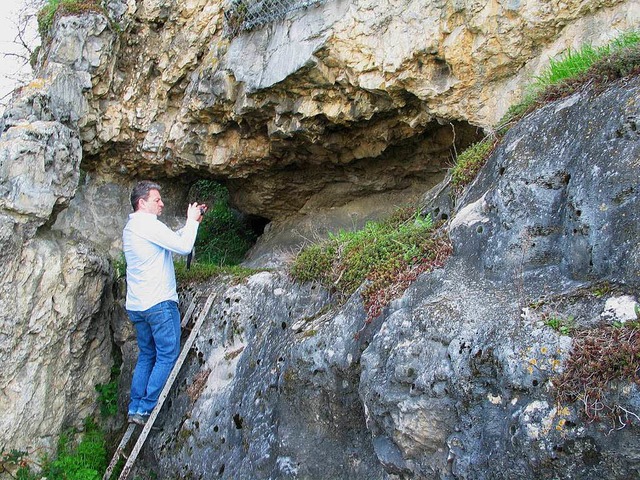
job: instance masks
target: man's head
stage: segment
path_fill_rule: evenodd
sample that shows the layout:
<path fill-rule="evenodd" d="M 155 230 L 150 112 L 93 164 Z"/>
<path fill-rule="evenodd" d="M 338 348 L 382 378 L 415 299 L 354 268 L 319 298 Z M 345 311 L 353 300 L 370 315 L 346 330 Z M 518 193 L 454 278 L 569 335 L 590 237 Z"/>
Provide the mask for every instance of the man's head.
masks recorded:
<path fill-rule="evenodd" d="M 131 203 L 134 211 L 140 211 L 157 215 L 157 216 L 161 214 L 164 205 L 161 198 L 160 193 L 161 187 L 157 184 L 148 180 L 144 180 L 137 183 L 134 187 L 131 194 Z"/>

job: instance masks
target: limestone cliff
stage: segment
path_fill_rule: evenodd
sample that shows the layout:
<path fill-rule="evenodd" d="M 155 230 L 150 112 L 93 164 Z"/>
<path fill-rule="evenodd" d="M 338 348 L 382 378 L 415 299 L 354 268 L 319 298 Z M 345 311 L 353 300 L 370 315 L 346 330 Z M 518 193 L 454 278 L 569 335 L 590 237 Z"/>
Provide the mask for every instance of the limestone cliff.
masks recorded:
<path fill-rule="evenodd" d="M 608 398 L 622 408 L 618 421 L 587 421 L 582 403 L 558 403 L 552 393 L 555 376 L 561 372 L 572 348 L 572 337 L 551 328 L 545 320 L 551 316 L 573 319 L 578 329 L 625 320 L 624 309 L 612 305 L 638 305 L 640 263 L 638 174 L 640 170 L 640 138 L 637 127 L 640 78 L 596 94 L 590 89 L 537 111 L 510 131 L 459 204 L 451 210 L 450 234 L 455 252 L 444 267 L 422 276 L 368 326 L 358 293 L 342 306 L 331 301 L 330 294 L 314 285 L 295 285 L 281 272 L 263 272 L 239 286 L 212 285 L 219 298 L 197 343 L 190 367 L 180 377 L 181 386 L 172 398 L 164 431 L 153 438 L 140 471 L 157 471 L 166 478 L 451 479 L 628 479 L 640 474 L 638 418 L 640 390 L 634 382 L 615 383 Z M 425 202 L 425 209 L 441 208 L 446 202 L 437 197 Z"/>
<path fill-rule="evenodd" d="M 210 285 L 220 292 L 220 302 L 198 343 L 198 351 L 173 398 L 164 434 L 153 438 L 141 471 L 153 467 L 162 478 L 524 478 L 631 478 L 638 475 L 637 425 L 608 436 L 598 425 L 584 423 L 574 405 L 558 410 L 547 388 L 553 370 L 527 367 L 540 362 L 558 366 L 566 357 L 572 340 L 542 325 L 542 312 L 522 308 L 545 297 L 587 326 L 601 320 L 607 299 L 638 298 L 638 196 L 637 79 L 600 95 L 588 90 L 537 113 L 510 132 L 481 175 L 458 204 L 436 197 L 438 208 L 448 212 L 455 254 L 444 269 L 423 277 L 357 338 L 365 317 L 357 294 L 340 308 L 319 287 L 292 285 L 285 275 L 282 252 L 313 235 L 341 225 L 354 226 L 422 196 L 442 179 L 455 154 L 490 130 L 527 83 L 557 53 L 586 42 L 599 44 L 640 23 L 640 2 L 631 0 L 497 1 L 328 0 L 231 39 L 224 35 L 224 4 L 217 0 L 106 0 L 104 11 L 57 17 L 40 60 L 39 78 L 17 93 L 3 119 L 0 140 L 0 294 L 0 447 L 50 451 L 60 431 L 95 410 L 94 384 L 108 380 L 113 340 L 130 360 L 131 336 L 113 294 L 109 258 L 117 257 L 130 186 L 135 178 L 152 177 L 165 184 L 170 217 L 179 216 L 187 185 L 199 178 L 215 178 L 227 184 L 238 209 L 272 222 L 248 261 L 278 267 L 237 286 Z M 637 387 L 625 385 L 623 402 L 634 412 L 639 409 Z M 588 290 L 603 280 L 615 286 L 608 298 L 595 298 Z M 184 389 L 199 377 L 200 388 Z"/>

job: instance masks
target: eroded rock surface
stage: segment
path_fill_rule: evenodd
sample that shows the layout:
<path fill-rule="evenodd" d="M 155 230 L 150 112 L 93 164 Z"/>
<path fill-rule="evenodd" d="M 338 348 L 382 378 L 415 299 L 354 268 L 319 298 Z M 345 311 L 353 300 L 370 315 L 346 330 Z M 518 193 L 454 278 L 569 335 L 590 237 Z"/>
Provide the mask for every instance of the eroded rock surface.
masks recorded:
<path fill-rule="evenodd" d="M 175 218 L 189 184 L 199 177 L 226 182 L 238 209 L 273 221 L 264 241 L 254 249 L 253 265 L 282 265 L 275 248 L 288 249 L 335 226 L 357 226 L 421 195 L 443 177 L 454 156 L 492 127 L 531 79 L 555 54 L 588 41 L 598 45 L 640 22 L 640 2 L 632 0 L 504 2 L 330 0 L 233 39 L 223 37 L 223 4 L 218 1 L 108 0 L 106 16 L 96 12 L 57 18 L 41 63 L 40 77 L 23 89 L 3 116 L 0 141 L 0 361 L 0 447 L 51 451 L 59 432 L 96 410 L 94 384 L 108 380 L 111 361 L 110 324 L 130 370 L 134 349 L 129 327 L 111 298 L 109 256 L 116 258 L 132 181 L 149 176 L 163 182 Z M 633 80 L 598 95 L 586 91 L 549 106 L 514 128 L 457 206 L 446 199 L 446 185 L 425 208 L 454 218 L 449 227 L 456 251 L 445 268 L 424 276 L 368 326 L 357 294 L 340 307 L 320 287 L 293 285 L 282 270 L 257 274 L 239 286 L 209 285 L 221 294 L 170 404 L 164 433 L 152 437 L 139 471 L 155 470 L 160 478 L 427 478 L 635 478 L 639 473 L 637 425 L 629 425 L 609 435 L 609 427 L 584 422 L 578 405 L 557 407 L 548 385 L 570 350 L 572 340 L 544 325 L 545 314 L 573 316 L 582 327 L 626 319 L 638 301 L 638 80 Z M 619 399 L 632 413 L 640 411 L 637 386 L 624 384 Z M 590 293 L 601 281 L 613 286 L 603 299 Z"/>
<path fill-rule="evenodd" d="M 93 90 L 91 126 L 83 129 L 84 148 L 89 154 L 86 168 L 132 176 L 173 177 L 185 175 L 223 179 L 231 188 L 235 204 L 243 211 L 277 221 L 298 214 L 308 202 L 323 210 L 381 192 L 403 192 L 411 185 L 428 187 L 433 178 L 441 179 L 454 154 L 482 136 L 481 129 L 491 128 L 519 95 L 524 85 L 560 51 L 589 42 L 599 45 L 609 39 L 612 31 L 622 31 L 638 24 L 640 5 L 637 1 L 595 0 L 576 2 L 439 2 L 344 0 L 326 1 L 229 40 L 223 33 L 223 2 L 208 0 L 194 0 L 169 6 L 164 2 L 149 0 L 142 2 L 110 2 L 113 11 L 124 12 L 114 20 L 125 29 L 113 51 L 110 66 Z"/>
<path fill-rule="evenodd" d="M 66 63 L 50 64 L 50 75 L 26 86 L 4 114 L 0 144 L 0 269 L 3 273 L 0 279 L 0 360 L 3 366 L 0 375 L 0 444 L 4 453 L 13 449 L 29 453 L 34 461 L 40 456 L 55 451 L 58 435 L 66 428 L 81 427 L 84 419 L 95 412 L 97 395 L 95 385 L 109 380 L 112 346 L 109 324 L 103 320 L 109 316 L 110 267 L 107 257 L 91 243 L 66 237 L 51 229 L 59 214 L 67 208 L 77 192 L 83 155 L 79 129 L 89 109 L 84 94 L 93 87 L 89 71 L 97 65 L 90 45 L 96 29 L 78 27 L 107 23 L 103 16 L 90 15 L 76 20 L 71 28 L 83 41 L 75 40 L 64 55 L 53 47 L 52 59 L 62 55 Z"/>
<path fill-rule="evenodd" d="M 358 292 L 341 306 L 320 286 L 292 284 L 284 272 L 262 272 L 232 288 L 216 282 L 204 289 L 219 296 L 197 342 L 196 351 L 167 410 L 164 431 L 151 439 L 141 471 L 155 470 L 161 477 L 232 478 L 384 479 L 389 478 L 448 479 L 635 478 L 640 472 L 638 420 L 630 413 L 627 425 L 606 419 L 587 421 L 582 403 L 558 404 L 551 385 L 571 352 L 572 338 L 545 323 L 552 316 L 572 320 L 576 329 L 623 321 L 640 298 L 638 228 L 640 198 L 636 183 L 639 172 L 640 137 L 627 125 L 639 116 L 640 81 L 636 78 L 599 94 L 587 90 L 538 110 L 510 131 L 455 209 L 448 227 L 455 252 L 443 268 L 423 275 L 373 323 L 367 325 Z M 640 388 L 625 380 L 611 390 L 612 401 L 637 415 L 640 407 Z"/>

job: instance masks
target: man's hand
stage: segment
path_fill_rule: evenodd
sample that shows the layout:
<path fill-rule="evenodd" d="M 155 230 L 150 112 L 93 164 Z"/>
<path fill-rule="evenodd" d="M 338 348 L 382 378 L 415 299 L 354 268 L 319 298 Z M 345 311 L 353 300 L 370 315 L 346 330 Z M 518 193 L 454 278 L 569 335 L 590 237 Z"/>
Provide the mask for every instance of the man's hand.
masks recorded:
<path fill-rule="evenodd" d="M 206 204 L 199 204 L 195 202 L 189 205 L 187 213 L 187 218 L 192 219 L 199 222 L 201 221 L 203 216 L 207 209 Z"/>

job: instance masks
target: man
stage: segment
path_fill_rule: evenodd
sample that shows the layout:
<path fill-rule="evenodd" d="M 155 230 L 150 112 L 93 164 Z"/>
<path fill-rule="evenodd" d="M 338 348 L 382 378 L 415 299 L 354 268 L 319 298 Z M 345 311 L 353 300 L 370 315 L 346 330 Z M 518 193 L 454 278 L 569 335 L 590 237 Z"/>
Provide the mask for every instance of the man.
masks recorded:
<path fill-rule="evenodd" d="M 134 186 L 131 195 L 131 203 L 134 210 L 123 231 L 123 247 L 127 265 L 126 273 L 127 283 L 126 310 L 136 329 L 139 353 L 132 380 L 128 417 L 129 422 L 144 425 L 157 402 L 161 391 L 179 355 L 180 349 L 180 318 L 172 253 L 184 255 L 190 253 L 194 245 L 199 225 L 207 206 L 194 203 L 188 206 L 186 223 L 183 229 L 174 232 L 156 218 L 162 213 L 164 205 L 160 194 L 161 186 L 150 181 L 141 181 Z"/>

